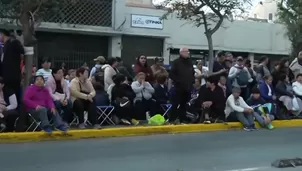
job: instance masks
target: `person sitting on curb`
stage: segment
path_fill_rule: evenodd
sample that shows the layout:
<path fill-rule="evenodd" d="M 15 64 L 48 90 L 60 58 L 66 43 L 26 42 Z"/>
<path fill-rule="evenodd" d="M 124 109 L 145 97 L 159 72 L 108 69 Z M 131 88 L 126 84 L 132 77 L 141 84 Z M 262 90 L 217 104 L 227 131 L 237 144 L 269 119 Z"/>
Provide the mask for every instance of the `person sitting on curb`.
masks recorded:
<path fill-rule="evenodd" d="M 52 128 L 49 121 L 48 116 L 48 114 L 51 114 L 54 124 L 56 128 L 63 132 L 67 132 L 67 128 L 62 120 L 60 116 L 57 112 L 53 101 L 47 88 L 44 86 L 45 82 L 43 76 L 39 75 L 40 76 L 36 76 L 34 80 L 34 84 L 28 87 L 25 92 L 24 97 L 24 104 L 26 108 L 26 111 L 31 113 L 33 117 L 36 117 L 40 122 L 41 120 L 41 128 L 47 133 L 52 133 Z"/>
<path fill-rule="evenodd" d="M 289 77 L 286 75 L 282 75 L 281 74 L 280 79 L 276 86 L 276 93 L 278 97 L 278 98 L 283 104 L 286 108 L 288 113 L 289 113 L 295 117 L 296 117 L 301 113 L 302 109 L 302 103 L 301 99 L 297 98 L 294 93 L 293 87 L 292 86 L 289 82 Z"/>
<path fill-rule="evenodd" d="M 204 123 L 212 123 L 210 122 L 223 123 L 225 120 L 225 116 L 224 111 L 226 102 L 226 98 L 224 97 L 224 93 L 223 89 L 219 86 L 216 84 L 218 84 L 216 79 L 212 76 L 211 76 L 206 79 L 206 84 L 207 86 L 200 95 L 201 102 L 201 106 L 203 111 L 204 117 Z"/>
<path fill-rule="evenodd" d="M 275 91 L 272 85 L 273 77 L 269 75 L 268 76 L 264 76 L 263 78 L 264 79 L 259 82 L 259 87 L 261 98 L 262 98 L 268 103 L 274 103 L 276 102 L 276 98 Z"/>
<path fill-rule="evenodd" d="M 246 131 L 249 131 L 256 130 L 253 115 L 254 111 L 252 107 L 251 107 L 247 104 L 246 103 L 240 95 L 241 91 L 242 90 L 238 87 L 234 87 L 232 90 L 232 94 L 227 98 L 225 111 L 226 117 L 227 118 L 233 118 L 233 117 L 237 118 L 237 120 L 243 124 L 244 128 L 242 128 Z"/>
<path fill-rule="evenodd" d="M 298 98 L 302 99 L 302 74 L 298 74 L 296 77 L 296 80 L 292 85 L 294 93 Z"/>
<path fill-rule="evenodd" d="M 247 104 L 252 107 L 253 107 L 254 111 L 254 116 L 255 118 L 262 127 L 265 127 L 269 129 L 273 129 L 274 128 L 272 124 L 271 123 L 274 119 L 275 118 L 273 114 L 272 113 L 274 106 L 272 103 L 266 103 L 266 102 L 260 95 L 260 90 L 256 87 L 252 89 L 252 96 L 247 100 Z"/>

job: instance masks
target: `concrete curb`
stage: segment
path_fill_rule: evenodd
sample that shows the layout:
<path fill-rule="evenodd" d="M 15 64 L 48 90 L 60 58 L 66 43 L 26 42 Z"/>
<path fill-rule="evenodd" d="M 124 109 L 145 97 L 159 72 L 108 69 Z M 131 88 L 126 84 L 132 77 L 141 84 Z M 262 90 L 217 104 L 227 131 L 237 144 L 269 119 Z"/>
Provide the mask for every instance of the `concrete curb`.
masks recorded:
<path fill-rule="evenodd" d="M 7 143 L 30 142 L 48 141 L 65 140 L 70 140 L 92 138 L 119 137 L 134 136 L 138 136 L 156 134 L 169 134 L 182 133 L 205 132 L 212 131 L 233 130 L 237 130 L 242 128 L 241 124 L 237 122 L 233 123 L 229 123 L 225 124 L 224 123 L 218 124 L 200 124 L 178 125 L 150 126 L 125 127 L 115 128 L 106 128 L 98 130 L 89 129 L 85 130 L 72 130 L 68 132 L 68 135 L 64 135 L 59 132 L 55 132 L 51 135 L 48 135 L 43 132 L 34 132 L 12 133 L 4 133 L 0 134 L 0 143 Z M 273 124 L 276 128 L 289 127 L 302 127 L 302 120 L 286 120 L 284 121 L 274 121 Z M 259 125 L 256 126 L 259 128 Z"/>

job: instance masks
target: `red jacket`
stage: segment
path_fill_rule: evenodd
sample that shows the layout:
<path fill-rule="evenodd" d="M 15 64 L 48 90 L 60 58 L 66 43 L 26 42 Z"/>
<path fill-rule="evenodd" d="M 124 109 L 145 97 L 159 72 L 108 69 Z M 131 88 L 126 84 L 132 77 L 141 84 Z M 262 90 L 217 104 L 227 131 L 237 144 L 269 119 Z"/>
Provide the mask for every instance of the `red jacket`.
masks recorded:
<path fill-rule="evenodd" d="M 153 73 L 150 67 L 149 66 L 147 67 L 143 67 L 143 66 L 139 64 L 135 64 L 134 70 L 135 74 L 139 74 L 137 73 L 142 72 L 146 74 L 146 81 L 147 81 L 152 84 L 154 80 Z"/>

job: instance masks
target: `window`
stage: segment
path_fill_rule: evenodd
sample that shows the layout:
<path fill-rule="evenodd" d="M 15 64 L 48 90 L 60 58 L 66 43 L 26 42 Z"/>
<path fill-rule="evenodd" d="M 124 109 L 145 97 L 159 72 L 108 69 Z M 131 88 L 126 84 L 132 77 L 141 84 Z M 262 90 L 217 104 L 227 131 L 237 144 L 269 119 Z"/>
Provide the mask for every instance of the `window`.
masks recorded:
<path fill-rule="evenodd" d="M 257 14 L 254 14 L 254 18 L 257 18 Z"/>
<path fill-rule="evenodd" d="M 271 13 L 269 13 L 269 18 L 268 16 L 269 20 L 273 20 L 273 14 Z"/>

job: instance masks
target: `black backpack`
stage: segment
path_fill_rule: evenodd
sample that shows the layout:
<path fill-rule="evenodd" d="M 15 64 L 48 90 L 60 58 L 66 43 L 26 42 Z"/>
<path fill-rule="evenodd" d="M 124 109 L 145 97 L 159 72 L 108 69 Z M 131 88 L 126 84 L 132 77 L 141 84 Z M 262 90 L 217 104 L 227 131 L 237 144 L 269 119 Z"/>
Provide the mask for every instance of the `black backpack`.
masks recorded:
<path fill-rule="evenodd" d="M 249 82 L 248 71 L 247 71 L 243 69 L 238 73 L 238 74 L 236 78 L 237 82 L 238 85 L 241 86 L 245 86 L 249 84 Z"/>
<path fill-rule="evenodd" d="M 96 68 L 96 72 L 93 74 L 93 78 L 94 77 L 96 81 L 101 81 L 99 82 L 104 81 L 104 70 L 100 67 L 101 68 Z"/>

